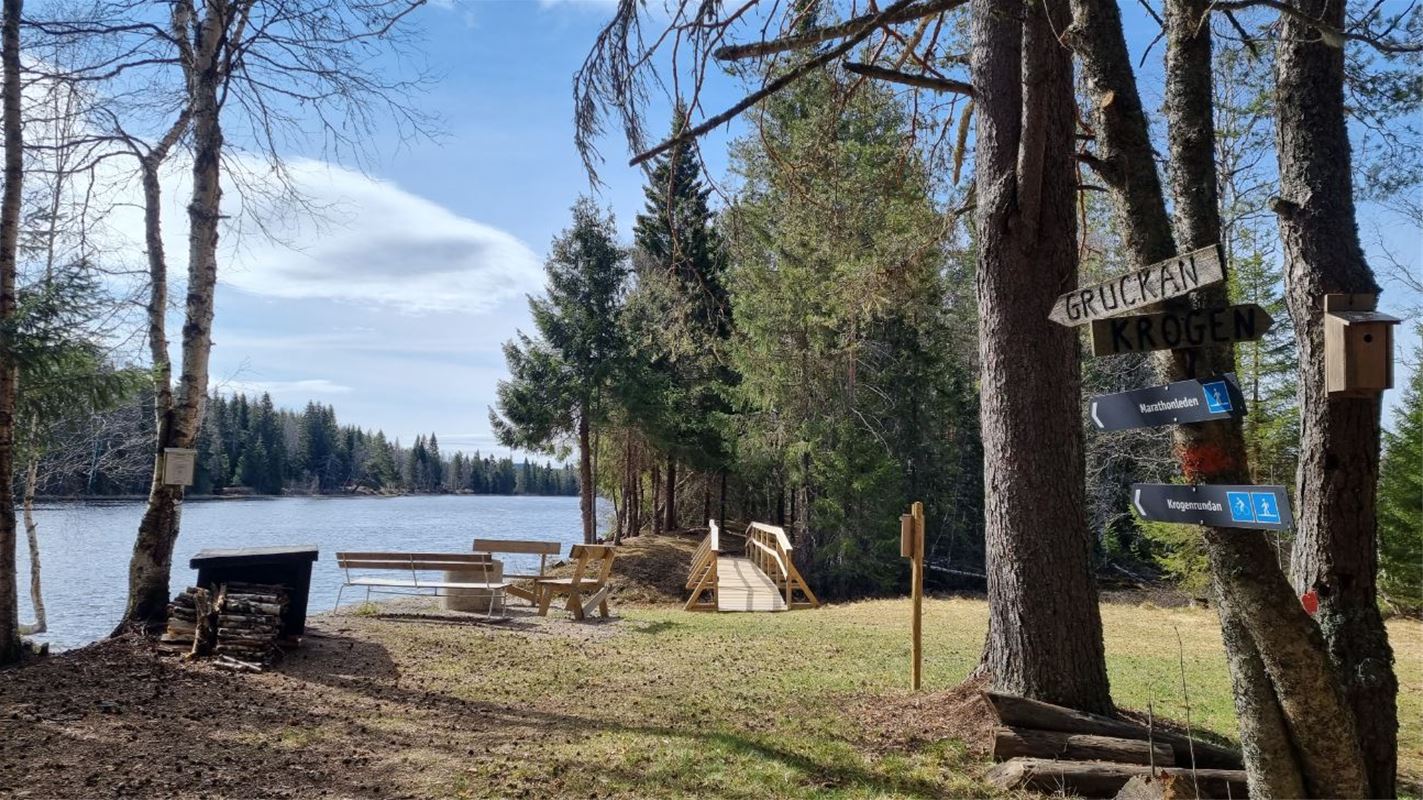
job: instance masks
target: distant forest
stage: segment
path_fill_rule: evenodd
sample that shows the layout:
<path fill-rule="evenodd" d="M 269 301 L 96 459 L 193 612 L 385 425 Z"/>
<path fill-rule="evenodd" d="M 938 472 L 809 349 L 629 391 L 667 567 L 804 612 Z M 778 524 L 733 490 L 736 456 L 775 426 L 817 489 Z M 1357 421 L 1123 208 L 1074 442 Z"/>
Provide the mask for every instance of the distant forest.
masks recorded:
<path fill-rule="evenodd" d="M 333 406 L 310 403 L 300 412 L 275 407 L 268 394 L 255 399 L 242 395 L 210 397 L 197 447 L 198 459 L 190 495 L 233 494 L 461 493 L 508 495 L 577 495 L 577 472 L 566 466 L 463 453 L 442 454 L 436 433 L 418 436 L 409 447 L 388 439 L 384 433 L 338 423 Z M 151 472 L 151 454 L 144 445 L 152 435 L 151 395 L 108 413 L 87 419 L 66 437 L 73 445 L 51 449 L 41 461 L 38 478 L 39 494 L 54 496 L 115 496 L 147 494 Z"/>

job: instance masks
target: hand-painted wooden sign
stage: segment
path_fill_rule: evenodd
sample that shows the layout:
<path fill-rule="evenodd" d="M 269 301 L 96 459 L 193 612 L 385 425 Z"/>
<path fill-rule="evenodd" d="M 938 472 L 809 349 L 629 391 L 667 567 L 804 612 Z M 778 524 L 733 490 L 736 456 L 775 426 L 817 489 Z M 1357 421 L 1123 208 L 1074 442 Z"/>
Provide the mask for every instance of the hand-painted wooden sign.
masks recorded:
<path fill-rule="evenodd" d="M 1218 245 L 1214 245 L 1127 273 L 1098 284 L 1073 290 L 1062 295 L 1056 301 L 1049 319 L 1070 327 L 1122 314 L 1172 298 L 1181 296 L 1199 288 L 1224 280 L 1223 263 Z"/>
<path fill-rule="evenodd" d="M 1133 505 L 1142 518 L 1164 522 L 1205 525 L 1215 527 L 1285 530 L 1291 528 L 1293 520 L 1286 490 L 1283 486 L 1223 485 L 1132 484 Z"/>
<path fill-rule="evenodd" d="M 1212 309 L 1198 309 L 1096 320 L 1092 324 L 1093 355 L 1100 356 L 1159 350 L 1187 348 L 1254 340 L 1264 335 L 1273 326 L 1273 318 L 1262 308 L 1254 303 Z"/>
<path fill-rule="evenodd" d="M 1111 431 L 1171 424 L 1194 423 L 1245 416 L 1245 402 L 1233 374 L 1227 373 L 1218 377 L 1201 380 L 1185 380 L 1155 387 L 1092 397 L 1089 406 L 1089 416 L 1098 429 Z"/>

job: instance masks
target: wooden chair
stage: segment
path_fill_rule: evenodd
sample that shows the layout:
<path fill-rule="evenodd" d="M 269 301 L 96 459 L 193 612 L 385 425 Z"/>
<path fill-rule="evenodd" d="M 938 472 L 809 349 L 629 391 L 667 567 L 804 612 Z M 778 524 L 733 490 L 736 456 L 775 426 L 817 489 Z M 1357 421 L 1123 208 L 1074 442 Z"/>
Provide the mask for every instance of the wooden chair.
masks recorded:
<path fill-rule="evenodd" d="M 570 555 L 575 561 L 573 576 L 566 578 L 541 578 L 534 581 L 540 615 L 545 617 L 555 595 L 567 595 L 566 609 L 578 620 L 584 620 L 596 607 L 605 619 L 610 616 L 607 600 L 609 589 L 606 583 L 610 574 L 615 554 L 614 547 L 605 545 L 573 545 Z"/>

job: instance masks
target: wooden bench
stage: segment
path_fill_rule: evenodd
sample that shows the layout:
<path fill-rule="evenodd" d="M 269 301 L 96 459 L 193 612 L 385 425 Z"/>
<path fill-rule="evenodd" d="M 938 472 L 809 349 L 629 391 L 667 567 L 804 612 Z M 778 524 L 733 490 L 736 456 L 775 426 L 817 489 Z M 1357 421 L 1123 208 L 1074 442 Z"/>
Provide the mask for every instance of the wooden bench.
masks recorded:
<path fill-rule="evenodd" d="M 610 616 L 607 600 L 609 589 L 606 584 L 615 555 L 614 547 L 606 545 L 573 545 L 569 556 L 575 560 L 573 576 L 566 578 L 541 578 L 534 580 L 540 616 L 546 615 L 555 595 L 568 595 L 566 607 L 576 620 L 584 620 L 596 607 L 605 619 Z"/>
<path fill-rule="evenodd" d="M 342 593 L 346 587 L 365 587 L 367 603 L 372 592 L 398 594 L 422 594 L 432 590 L 435 596 L 452 589 L 476 589 L 488 591 L 490 600 L 489 615 L 493 615 L 496 601 L 502 613 L 505 592 L 511 584 L 504 580 L 489 580 L 494 567 L 492 557 L 485 553 L 348 552 L 338 552 L 336 556 L 338 567 L 345 571 L 345 579 L 338 591 L 336 606 L 338 610 Z M 481 574 L 484 580 L 452 580 L 421 578 L 421 573 L 454 571 Z M 401 575 L 352 575 L 352 571 L 379 571 Z"/>
<path fill-rule="evenodd" d="M 538 572 L 530 574 L 505 573 L 504 578 L 519 580 L 535 580 L 546 577 L 547 561 L 550 555 L 557 556 L 561 549 L 561 544 L 557 542 L 530 540 L 516 540 L 482 539 L 473 539 L 473 551 L 477 554 L 486 554 L 503 553 L 539 556 Z M 511 584 L 506 590 L 508 593 L 537 605 L 537 599 L 535 590 Z"/>

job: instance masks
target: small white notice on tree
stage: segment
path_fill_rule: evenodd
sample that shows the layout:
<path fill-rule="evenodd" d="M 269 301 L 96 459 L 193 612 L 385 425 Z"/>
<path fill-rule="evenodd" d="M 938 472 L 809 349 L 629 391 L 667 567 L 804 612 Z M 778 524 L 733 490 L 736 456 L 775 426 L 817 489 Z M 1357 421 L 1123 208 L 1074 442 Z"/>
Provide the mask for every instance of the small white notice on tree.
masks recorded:
<path fill-rule="evenodd" d="M 164 452 L 163 475 L 163 484 L 169 485 L 190 486 L 193 482 L 197 450 L 193 449 L 181 448 L 165 448 Z"/>

